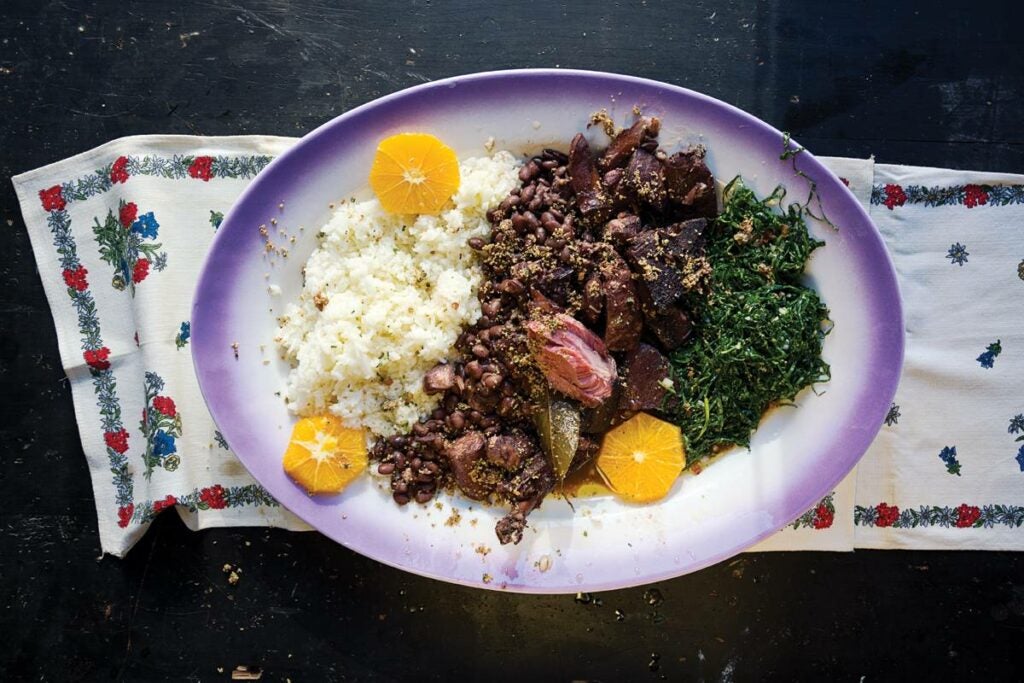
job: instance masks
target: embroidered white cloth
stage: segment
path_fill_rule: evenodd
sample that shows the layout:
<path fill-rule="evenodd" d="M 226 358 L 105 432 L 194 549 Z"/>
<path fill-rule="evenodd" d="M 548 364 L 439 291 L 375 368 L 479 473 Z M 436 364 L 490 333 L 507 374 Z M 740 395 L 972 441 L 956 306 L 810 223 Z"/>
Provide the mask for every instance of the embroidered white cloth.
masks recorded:
<path fill-rule="evenodd" d="M 255 174 L 295 140 L 261 136 L 227 137 L 143 136 L 124 138 L 13 179 L 56 325 L 62 362 L 69 377 L 82 443 L 90 466 L 103 551 L 123 557 L 161 510 L 174 506 L 190 528 L 265 525 L 307 530 L 249 477 L 216 430 L 199 393 L 188 348 L 191 294 L 208 247 L 224 213 Z M 1024 259 L 1024 178 L 872 165 L 870 160 L 824 159 L 871 210 L 894 255 L 906 302 L 908 330 L 907 368 L 889 423 L 857 471 L 795 523 L 758 546 L 758 550 L 850 550 L 856 547 L 1024 548 L 1022 493 L 1024 448 L 1013 440 L 1024 433 L 1020 388 L 1024 361 L 1021 301 Z"/>

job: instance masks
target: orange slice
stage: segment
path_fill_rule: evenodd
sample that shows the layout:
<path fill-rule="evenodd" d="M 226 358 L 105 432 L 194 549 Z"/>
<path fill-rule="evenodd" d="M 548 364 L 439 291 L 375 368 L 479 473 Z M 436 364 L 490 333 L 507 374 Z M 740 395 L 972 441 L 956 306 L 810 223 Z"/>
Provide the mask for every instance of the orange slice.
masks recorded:
<path fill-rule="evenodd" d="M 419 133 L 402 133 L 384 139 L 378 146 L 369 177 L 370 185 L 384 209 L 390 213 L 409 214 L 437 214 L 458 188 L 460 179 L 458 160 L 453 150 L 432 135 Z"/>
<path fill-rule="evenodd" d="M 284 471 L 311 495 L 338 493 L 366 469 L 368 460 L 364 431 L 344 427 L 340 419 L 331 414 L 300 419 L 294 427 L 283 461 Z"/>
<path fill-rule="evenodd" d="M 680 427 L 641 412 L 624 423 L 609 431 L 604 437 L 596 462 L 597 470 L 613 492 L 622 498 L 631 502 L 642 503 L 650 502 L 663 498 L 668 492 L 685 465 L 685 454 Z"/>

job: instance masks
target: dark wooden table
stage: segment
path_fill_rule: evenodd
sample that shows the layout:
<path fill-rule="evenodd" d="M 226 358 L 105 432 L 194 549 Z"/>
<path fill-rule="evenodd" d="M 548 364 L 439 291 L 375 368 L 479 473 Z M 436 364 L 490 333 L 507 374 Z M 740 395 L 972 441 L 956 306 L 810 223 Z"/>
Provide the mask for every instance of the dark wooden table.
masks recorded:
<path fill-rule="evenodd" d="M 125 560 L 100 559 L 92 494 L 48 309 L 12 187 L 0 182 L 6 245 L 0 258 L 0 380 L 0 680 L 224 680 L 237 665 L 262 666 L 265 680 L 579 680 L 751 680 L 1020 679 L 1024 636 L 1024 556 L 1010 553 L 892 552 L 753 554 L 656 586 L 664 599 L 659 605 L 641 588 L 604 593 L 585 605 L 568 596 L 526 597 L 465 589 L 407 575 L 351 553 L 318 535 L 253 529 L 188 532 L 174 515 L 163 515 Z M 751 2 L 747 3 L 594 3 L 349 2 L 335 9 L 310 0 L 85 2 L 2 1 L 0 14 L 0 176 L 8 177 L 124 135 L 150 133 L 299 135 L 353 106 L 421 81 L 478 70 L 553 65 L 638 74 L 693 88 L 737 105 L 786 130 L 818 154 L 868 156 L 889 162 L 1024 173 L 1024 14 L 1021 3 L 902 3 Z M 220 569 L 226 562 L 244 568 L 240 584 L 230 587 Z"/>

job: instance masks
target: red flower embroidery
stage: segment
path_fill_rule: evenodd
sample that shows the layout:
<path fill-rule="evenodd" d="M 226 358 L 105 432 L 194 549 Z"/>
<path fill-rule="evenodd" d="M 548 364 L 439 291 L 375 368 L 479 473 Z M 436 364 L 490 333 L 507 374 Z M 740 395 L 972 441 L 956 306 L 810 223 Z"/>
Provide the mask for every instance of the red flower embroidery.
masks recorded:
<path fill-rule="evenodd" d="M 906 200 L 906 196 L 901 186 L 894 184 L 888 184 L 883 188 L 886 194 L 886 198 L 883 202 L 885 206 L 891 210 L 896 206 L 901 206 L 905 204 Z"/>
<path fill-rule="evenodd" d="M 816 509 L 813 521 L 813 528 L 820 529 L 830 528 L 832 526 L 834 519 L 834 513 L 824 503 L 820 503 Z"/>
<path fill-rule="evenodd" d="M 110 351 L 106 346 L 95 350 L 87 350 L 82 354 L 86 362 L 91 368 L 98 370 L 107 370 L 110 366 L 109 357 Z"/>
<path fill-rule="evenodd" d="M 964 189 L 964 205 L 968 208 L 973 208 L 979 205 L 983 205 L 987 203 L 989 197 L 987 192 L 983 188 L 978 185 L 972 184 L 967 184 Z"/>
<path fill-rule="evenodd" d="M 204 181 L 209 181 L 212 176 L 212 166 L 213 158 L 209 156 L 198 156 L 194 160 L 188 169 L 189 175 L 194 178 L 200 179 Z"/>
<path fill-rule="evenodd" d="M 121 156 L 116 159 L 111 168 L 110 177 L 112 183 L 125 183 L 129 177 L 127 170 L 128 159 L 124 156 Z"/>
<path fill-rule="evenodd" d="M 140 283 L 148 276 L 150 263 L 148 259 L 144 258 L 139 258 L 134 267 L 132 278 L 134 283 Z"/>
<path fill-rule="evenodd" d="M 133 202 L 128 202 L 121 206 L 119 214 L 119 218 L 122 225 L 126 229 L 130 228 L 136 219 L 138 211 L 137 205 Z"/>
<path fill-rule="evenodd" d="M 850 183 L 850 182 L 847 178 L 843 177 L 839 177 L 840 180 L 845 186 L 849 187 Z"/>
<path fill-rule="evenodd" d="M 961 528 L 965 528 L 972 527 L 975 523 L 980 518 L 981 512 L 979 508 L 975 506 L 969 506 L 965 504 L 961 504 L 957 509 L 956 527 Z"/>
<path fill-rule="evenodd" d="M 118 516 L 119 520 L 118 525 L 122 528 L 127 527 L 134 511 L 134 504 L 130 503 L 128 505 L 120 507 L 118 510 Z"/>
<path fill-rule="evenodd" d="M 152 402 L 154 408 L 167 417 L 174 417 L 176 414 L 176 405 L 172 398 L 163 396 L 155 396 Z"/>
<path fill-rule="evenodd" d="M 60 185 L 56 185 L 44 190 L 39 191 L 39 196 L 43 207 L 45 211 L 63 210 L 67 206 L 62 194 L 62 189 Z"/>
<path fill-rule="evenodd" d="M 153 506 L 153 512 L 159 512 L 166 508 L 171 507 L 177 504 L 176 498 L 172 495 L 168 495 L 162 500 L 154 501 Z"/>
<path fill-rule="evenodd" d="M 62 274 L 65 282 L 68 287 L 80 292 L 88 288 L 87 276 L 88 270 L 80 265 L 74 269 L 63 269 Z"/>
<path fill-rule="evenodd" d="M 213 486 L 205 488 L 200 491 L 199 497 L 200 501 L 204 503 L 211 509 L 222 509 L 226 507 L 225 492 L 222 486 L 218 484 Z"/>
<path fill-rule="evenodd" d="M 877 527 L 890 527 L 897 521 L 900 511 L 898 506 L 890 506 L 884 503 L 880 503 L 876 508 L 877 517 L 875 523 Z"/>
<path fill-rule="evenodd" d="M 128 432 L 123 428 L 115 432 L 104 432 L 104 441 L 109 448 L 123 455 L 128 449 Z"/>

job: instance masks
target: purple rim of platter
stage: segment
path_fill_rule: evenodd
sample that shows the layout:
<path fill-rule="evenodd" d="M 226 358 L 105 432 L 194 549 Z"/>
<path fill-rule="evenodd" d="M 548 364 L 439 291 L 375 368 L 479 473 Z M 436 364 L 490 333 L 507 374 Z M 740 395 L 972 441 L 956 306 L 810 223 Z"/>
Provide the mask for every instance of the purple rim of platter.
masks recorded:
<path fill-rule="evenodd" d="M 225 320 L 229 321 L 236 280 L 251 257 L 251 249 L 262 249 L 262 240 L 252 226 L 260 223 L 289 192 L 299 186 L 310 169 L 346 154 L 354 143 L 389 120 L 432 106 L 470 107 L 473 102 L 506 100 L 514 92 L 518 97 L 533 91 L 558 92 L 565 96 L 606 93 L 624 102 L 660 101 L 702 112 L 702 116 L 739 131 L 750 141 L 752 153 L 768 159 L 780 156 L 782 132 L 732 106 L 690 90 L 650 80 L 607 73 L 553 69 L 530 69 L 472 74 L 425 84 L 389 95 L 352 110 L 314 130 L 264 169 L 236 202 L 219 229 L 202 270 L 192 306 L 192 354 L 201 390 L 217 425 L 247 469 L 284 506 L 339 543 L 386 564 L 429 577 L 476 587 L 500 588 L 407 566 L 392 545 L 352 525 L 340 530 L 330 506 L 310 505 L 310 498 L 297 487 L 274 485 L 280 474 L 280 462 L 248 456 L 254 446 L 245 420 L 230 408 L 236 400 L 225 358 L 233 341 Z M 851 248 L 861 257 L 860 282 L 868 283 L 865 294 L 871 322 L 870 365 L 859 370 L 872 379 L 870 390 L 858 394 L 850 414 L 856 416 L 855 424 L 846 424 L 828 448 L 828 465 L 812 473 L 794 474 L 794 486 L 769 511 L 775 519 L 790 523 L 838 485 L 868 448 L 880 428 L 896 389 L 904 356 L 903 315 L 895 272 L 885 246 L 865 211 L 839 179 L 808 152 L 794 159 L 798 169 L 815 180 L 822 205 L 828 209 L 828 218 L 856 242 Z M 610 590 L 659 581 L 697 570 L 733 556 L 775 532 L 770 530 L 736 539 L 735 545 L 664 570 L 625 574 L 576 585 L 534 585 L 511 582 L 501 588 L 514 592 L 549 593 Z"/>

